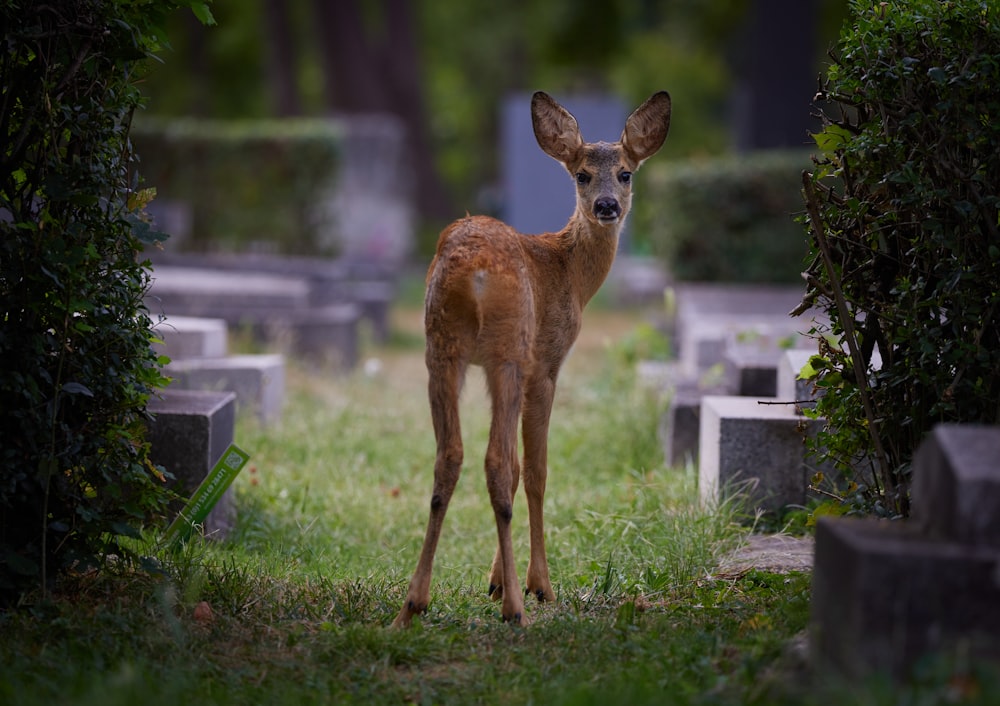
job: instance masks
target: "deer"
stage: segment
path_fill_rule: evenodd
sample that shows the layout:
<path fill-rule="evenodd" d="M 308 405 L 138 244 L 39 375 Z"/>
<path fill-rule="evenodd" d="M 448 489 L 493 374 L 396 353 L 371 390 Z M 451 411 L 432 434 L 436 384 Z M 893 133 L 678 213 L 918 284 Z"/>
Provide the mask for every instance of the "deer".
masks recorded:
<path fill-rule="evenodd" d="M 392 626 L 403 629 L 428 608 L 434 558 L 445 516 L 464 461 L 458 401 L 469 365 L 482 366 L 491 405 L 491 419 L 485 459 L 486 484 L 497 528 L 498 544 L 489 575 L 489 597 L 501 602 L 501 618 L 520 627 L 528 624 L 516 571 L 511 530 L 514 497 L 519 486 L 518 422 L 523 444 L 523 479 L 528 511 L 530 548 L 525 595 L 534 595 L 540 602 L 555 601 L 544 545 L 543 504 L 547 479 L 547 438 L 559 370 L 581 330 L 583 309 L 603 284 L 614 261 L 623 224 L 631 206 L 633 173 L 664 144 L 669 128 L 672 102 L 667 91 L 656 92 L 629 115 L 619 142 L 584 143 L 575 117 L 545 92 L 534 92 L 531 102 L 532 130 L 541 149 L 564 166 L 577 185 L 575 209 L 562 231 L 537 235 L 523 234 L 501 221 L 487 216 L 465 216 L 442 230 L 426 278 L 424 317 L 429 400 L 436 447 L 430 514 L 420 555 L 402 607 Z"/>

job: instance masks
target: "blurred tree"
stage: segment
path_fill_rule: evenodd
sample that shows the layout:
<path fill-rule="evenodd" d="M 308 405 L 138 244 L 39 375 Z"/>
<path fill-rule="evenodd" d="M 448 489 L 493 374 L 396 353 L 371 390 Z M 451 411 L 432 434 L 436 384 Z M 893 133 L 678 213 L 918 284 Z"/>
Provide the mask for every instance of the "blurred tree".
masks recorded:
<path fill-rule="evenodd" d="M 287 6 L 284 0 L 264 0 L 263 31 L 266 42 L 267 53 L 266 70 L 274 114 L 278 116 L 294 116 L 302 113 L 301 101 L 296 81 L 296 61 L 295 40 Z"/>
<path fill-rule="evenodd" d="M 445 221 L 453 215 L 453 209 L 437 165 L 427 121 L 416 23 L 411 0 L 382 0 L 377 5 L 356 0 L 312 0 L 323 71 L 326 106 L 330 111 L 357 114 L 387 112 L 398 116 L 406 127 L 412 165 L 416 179 L 417 207 L 424 219 L 430 221 Z"/>
<path fill-rule="evenodd" d="M 221 117 L 387 111 L 396 114 L 409 128 L 414 165 L 422 170 L 417 179 L 421 212 L 432 228 L 460 211 L 491 211 L 490 188 L 496 178 L 499 106 L 507 93 L 542 88 L 554 94 L 612 91 L 632 105 L 663 87 L 671 91 L 676 105 L 669 154 L 674 157 L 717 154 L 729 150 L 735 36 L 747 21 L 749 9 L 766 0 L 554 0 L 510 0 L 504 3 L 471 3 L 464 0 L 262 0 L 256 3 L 219 2 L 213 6 L 219 26 L 210 30 L 195 26 L 171 28 L 178 54 L 149 79 L 152 111 L 169 115 L 191 113 Z M 828 44 L 843 15 L 846 0 L 811 0 L 820 3 L 820 45 Z M 786 32 L 812 32 L 811 28 L 790 26 Z M 820 58 L 816 52 L 802 61 L 813 65 Z"/>

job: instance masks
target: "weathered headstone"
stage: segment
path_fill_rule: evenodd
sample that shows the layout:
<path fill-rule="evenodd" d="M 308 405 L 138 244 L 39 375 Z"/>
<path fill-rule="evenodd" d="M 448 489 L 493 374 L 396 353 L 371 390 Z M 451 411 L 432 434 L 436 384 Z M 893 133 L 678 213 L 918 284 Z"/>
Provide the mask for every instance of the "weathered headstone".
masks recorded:
<path fill-rule="evenodd" d="M 937 426 L 914 455 L 913 520 L 906 522 L 822 518 L 817 527 L 811 610 L 811 649 L 818 671 L 833 668 L 853 677 L 879 672 L 906 679 L 917 660 L 935 653 L 959 650 L 965 655 L 1000 657 L 1000 527 L 997 511 L 1000 506 L 1000 428 L 950 425 Z"/>
<path fill-rule="evenodd" d="M 182 359 L 171 362 L 165 369 L 165 373 L 171 377 L 178 388 L 192 390 L 231 391 L 237 395 L 237 410 L 240 414 L 246 411 L 254 414 L 260 423 L 265 425 L 277 421 L 280 417 L 285 394 L 285 358 L 279 354 L 255 354 L 251 355 L 236 355 L 217 358 Z"/>
<path fill-rule="evenodd" d="M 699 492 L 703 502 L 711 503 L 737 492 L 744 493 L 751 510 L 778 511 L 790 505 L 804 505 L 808 491 L 805 437 L 822 423 L 817 420 L 808 420 L 796 415 L 791 406 L 774 399 L 766 400 L 744 397 L 722 396 L 706 396 L 701 399 L 699 446 Z"/>
<path fill-rule="evenodd" d="M 150 399 L 147 408 L 154 418 L 147 424 L 151 460 L 164 468 L 176 478 L 177 491 L 181 496 L 190 496 L 233 441 L 235 422 L 235 394 L 231 392 L 176 390 L 169 388 Z M 225 538 L 234 526 L 236 515 L 235 500 L 231 488 L 224 495 L 205 521 L 205 535 L 217 538 Z"/>

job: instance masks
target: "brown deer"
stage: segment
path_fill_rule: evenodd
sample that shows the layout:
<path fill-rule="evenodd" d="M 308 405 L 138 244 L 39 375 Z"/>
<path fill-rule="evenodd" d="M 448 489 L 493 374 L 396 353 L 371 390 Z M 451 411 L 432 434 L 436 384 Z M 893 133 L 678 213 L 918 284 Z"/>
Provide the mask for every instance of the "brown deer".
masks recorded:
<path fill-rule="evenodd" d="M 565 166 L 576 182 L 576 209 L 561 232 L 526 236 L 496 219 L 474 215 L 456 221 L 442 232 L 427 276 L 425 304 L 426 362 L 429 373 L 429 397 L 437 448 L 429 520 L 420 557 L 403 606 L 392 625 L 403 628 L 428 607 L 433 561 L 441 527 L 464 460 L 459 415 L 459 395 L 469 364 L 482 365 L 491 399 L 492 418 L 485 461 L 486 480 L 498 531 L 498 546 L 490 574 L 489 595 L 502 602 L 503 620 L 523 625 L 527 622 L 517 576 L 511 537 L 512 504 L 519 480 L 517 425 L 522 424 L 524 481 L 529 513 L 530 552 L 526 592 L 545 602 L 556 599 L 550 581 L 543 539 L 543 502 L 547 472 L 547 434 L 558 372 L 580 329 L 583 309 L 607 277 L 614 258 L 622 225 L 631 205 L 632 173 L 661 147 L 669 130 L 671 102 L 667 92 L 655 93 L 629 116 L 619 143 L 584 143 L 575 118 L 544 92 L 536 92 L 531 104 L 534 133 L 542 150 Z"/>

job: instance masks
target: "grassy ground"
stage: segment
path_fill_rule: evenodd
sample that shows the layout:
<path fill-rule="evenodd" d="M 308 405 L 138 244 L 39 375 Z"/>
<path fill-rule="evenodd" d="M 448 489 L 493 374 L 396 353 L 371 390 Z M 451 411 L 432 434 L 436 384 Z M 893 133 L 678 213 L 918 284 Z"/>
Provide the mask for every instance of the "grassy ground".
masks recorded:
<path fill-rule="evenodd" d="M 262 429 L 246 418 L 238 423 L 237 440 L 253 457 L 236 484 L 241 522 L 233 538 L 225 543 L 191 542 L 177 554 L 140 546 L 150 557 L 139 565 L 113 561 L 107 571 L 70 578 L 49 598 L 0 617 L 0 704 L 266 704 L 329 703 L 511 704 L 804 703 L 803 683 L 790 649 L 808 622 L 808 575 L 753 572 L 726 578 L 715 575 L 718 558 L 738 544 L 747 531 L 733 505 L 705 510 L 697 502 L 693 470 L 664 468 L 654 427 L 663 402 L 636 385 L 628 348 L 643 320 L 635 314 L 594 310 L 561 379 L 551 433 L 547 514 L 548 544 L 556 603 L 526 602 L 532 624 L 524 630 L 503 624 L 485 589 L 496 535 L 481 468 L 488 419 L 484 388 L 474 371 L 462 402 L 467 464 L 449 512 L 435 567 L 431 608 L 410 631 L 387 629 L 400 606 L 426 524 L 434 451 L 427 410 L 418 311 L 396 311 L 393 345 L 367 350 L 365 362 L 350 376 L 290 367 L 287 408 L 281 424 Z M 515 507 L 515 549 L 523 582 L 527 550 L 523 496 Z"/>

